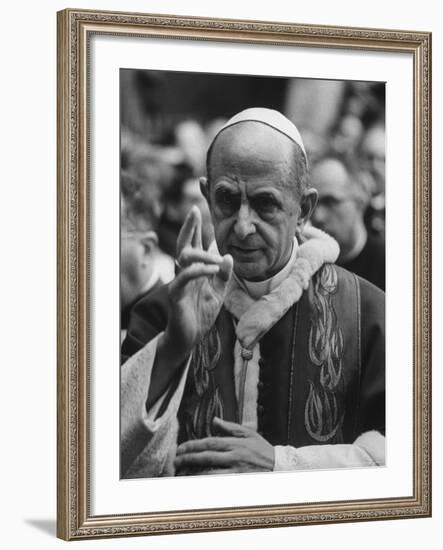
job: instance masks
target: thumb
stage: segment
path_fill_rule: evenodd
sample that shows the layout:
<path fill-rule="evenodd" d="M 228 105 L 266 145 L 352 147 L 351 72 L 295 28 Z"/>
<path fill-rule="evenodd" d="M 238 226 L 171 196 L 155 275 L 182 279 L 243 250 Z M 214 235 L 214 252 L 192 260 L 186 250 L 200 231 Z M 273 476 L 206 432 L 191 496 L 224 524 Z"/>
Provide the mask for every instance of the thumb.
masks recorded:
<path fill-rule="evenodd" d="M 218 276 L 224 281 L 228 283 L 230 279 L 232 274 L 233 268 L 233 258 L 230 254 L 226 254 L 223 258 L 222 262 L 220 266 L 220 270 Z"/>
<path fill-rule="evenodd" d="M 213 287 L 220 295 L 224 296 L 228 284 L 231 278 L 233 269 L 233 259 L 231 255 L 227 254 L 228 255 L 223 256 L 223 260 L 219 266 L 219 270 L 217 274 L 213 277 Z"/>
<path fill-rule="evenodd" d="M 226 435 L 237 437 L 249 437 L 249 430 L 239 424 L 232 422 L 224 420 L 218 417 L 214 417 L 213 422 L 215 428 L 222 432 Z"/>

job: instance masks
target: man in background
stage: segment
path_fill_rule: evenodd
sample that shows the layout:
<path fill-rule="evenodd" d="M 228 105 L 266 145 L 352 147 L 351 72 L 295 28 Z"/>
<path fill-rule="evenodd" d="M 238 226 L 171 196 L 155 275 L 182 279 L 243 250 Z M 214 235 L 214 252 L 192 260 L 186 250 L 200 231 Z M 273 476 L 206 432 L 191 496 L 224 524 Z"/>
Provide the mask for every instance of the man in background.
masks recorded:
<path fill-rule="evenodd" d="M 318 203 L 312 217 L 312 223 L 336 239 L 340 247 L 340 253 L 337 264 L 353 272 L 369 281 L 385 291 L 385 247 L 384 240 L 378 235 L 367 228 L 364 221 L 366 209 L 369 203 L 370 196 L 361 179 L 362 175 L 345 160 L 338 156 L 326 156 L 315 164 L 311 171 L 311 183 L 318 193 Z"/>
<path fill-rule="evenodd" d="M 123 172 L 121 179 L 121 270 L 120 287 L 122 340 L 126 334 L 131 310 L 138 299 L 147 295 L 171 280 L 174 273 L 173 260 L 159 250 L 157 232 L 160 207 L 153 192 L 149 193 L 149 187 L 133 176 Z"/>
<path fill-rule="evenodd" d="M 385 162 L 386 140 L 384 123 L 378 121 L 368 129 L 363 137 L 359 146 L 358 153 L 361 164 L 370 181 L 371 195 L 370 203 L 365 215 L 365 220 L 367 227 L 378 233 L 384 238 L 385 230 L 385 203 L 386 199 L 385 184 Z"/>

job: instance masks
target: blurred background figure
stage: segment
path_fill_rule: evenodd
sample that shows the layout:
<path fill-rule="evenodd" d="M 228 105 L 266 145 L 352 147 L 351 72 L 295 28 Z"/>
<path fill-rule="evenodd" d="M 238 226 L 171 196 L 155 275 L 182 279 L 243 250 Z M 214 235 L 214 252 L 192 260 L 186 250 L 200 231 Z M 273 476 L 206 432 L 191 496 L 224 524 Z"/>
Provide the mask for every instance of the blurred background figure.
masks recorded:
<path fill-rule="evenodd" d="M 383 124 L 376 124 L 368 129 L 362 140 L 360 147 L 360 156 L 364 166 L 369 172 L 373 178 L 374 184 L 373 194 L 375 195 L 384 194 L 385 190 L 385 129 Z"/>
<path fill-rule="evenodd" d="M 385 128 L 383 123 L 376 123 L 369 128 L 363 137 L 359 149 L 359 153 L 362 169 L 365 171 L 371 187 L 371 198 L 369 207 L 366 214 L 366 223 L 372 230 L 381 234 L 384 236 L 385 230 Z"/>
<path fill-rule="evenodd" d="M 345 114 L 338 122 L 337 128 L 332 137 L 331 147 L 338 153 L 346 155 L 356 150 L 359 143 L 360 143 L 364 130 L 362 121 L 357 116 L 350 114 Z"/>
<path fill-rule="evenodd" d="M 213 229 L 208 206 L 204 197 L 200 189 L 199 179 L 195 176 L 192 168 L 188 165 L 183 163 L 175 167 L 174 173 L 168 186 L 163 195 L 163 211 L 159 225 L 159 244 L 163 251 L 175 258 L 176 252 L 176 241 L 182 225 L 190 209 L 195 205 L 199 208 L 202 215 L 202 233 L 203 245 L 208 248 L 213 239 Z"/>
<path fill-rule="evenodd" d="M 385 248 L 383 239 L 378 235 L 367 229 L 364 219 L 366 209 L 370 201 L 370 190 L 366 187 L 361 171 L 338 155 L 329 155 L 318 161 L 311 169 L 311 185 L 318 190 L 318 203 L 312 217 L 312 224 L 334 237 L 340 245 L 340 254 L 337 263 L 371 282 L 383 290 L 385 289 Z"/>
<path fill-rule="evenodd" d="M 175 132 L 175 136 L 177 147 L 183 152 L 184 160 L 192 169 L 194 174 L 203 174 L 205 170 L 206 156 L 206 135 L 201 125 L 196 120 L 185 120 L 176 125 Z"/>
<path fill-rule="evenodd" d="M 265 107 L 280 111 L 296 124 L 302 136 L 311 168 L 316 167 L 316 178 L 319 191 L 326 190 L 315 217 L 319 225 L 336 237 L 342 248 L 341 263 L 384 288 L 384 259 L 385 213 L 385 83 L 183 72 L 122 69 L 120 73 L 121 172 L 137 181 L 137 198 L 146 206 L 155 203 L 155 223 L 149 222 L 158 239 L 156 245 L 155 264 L 161 279 L 166 282 L 172 277 L 171 260 L 176 254 L 176 241 L 182 224 L 191 207 L 196 204 L 202 213 L 203 244 L 207 249 L 213 238 L 213 230 L 207 204 L 200 190 L 199 179 L 206 171 L 205 162 L 208 145 L 226 121 L 235 113 L 249 107 Z M 324 219 L 328 200 L 330 204 L 328 219 Z"/>
<path fill-rule="evenodd" d="M 172 259 L 159 249 L 157 231 L 160 207 L 154 192 L 150 196 L 147 186 L 133 176 L 123 172 L 121 176 L 121 257 L 120 282 L 121 322 L 122 338 L 124 337 L 128 324 L 131 309 L 138 299 L 153 291 L 173 278 L 174 271 L 174 264 Z"/>

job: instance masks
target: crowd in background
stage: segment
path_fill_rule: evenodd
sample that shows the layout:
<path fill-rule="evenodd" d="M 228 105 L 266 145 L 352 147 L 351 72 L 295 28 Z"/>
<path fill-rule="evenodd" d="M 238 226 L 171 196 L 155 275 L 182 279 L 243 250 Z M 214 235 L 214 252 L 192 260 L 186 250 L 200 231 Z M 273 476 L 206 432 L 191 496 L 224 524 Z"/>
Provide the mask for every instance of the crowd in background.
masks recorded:
<path fill-rule="evenodd" d="M 196 204 L 202 213 L 204 246 L 208 246 L 213 237 L 208 207 L 199 187 L 199 177 L 205 175 L 206 151 L 213 138 L 228 118 L 240 109 L 238 104 L 230 106 L 227 100 L 219 110 L 215 102 L 210 111 L 200 96 L 192 100 L 186 88 L 169 90 L 167 77 L 155 75 L 151 78 L 127 70 L 121 79 L 121 289 L 122 330 L 127 327 L 129 310 L 139 297 L 173 278 L 177 236 L 184 219 L 192 206 Z M 365 266 L 364 276 L 384 290 L 385 180 L 385 84 L 366 82 L 335 82 L 300 79 L 280 79 L 275 87 L 280 93 L 267 105 L 263 97 L 253 97 L 245 107 L 259 106 L 276 108 L 297 124 L 307 151 L 312 185 L 318 189 L 319 202 L 311 223 L 334 235 L 341 247 L 340 264 L 358 273 Z M 363 260 L 354 256 L 369 239 L 371 245 Z M 244 80 L 238 95 L 244 95 Z M 231 94 L 235 100 L 235 85 Z"/>

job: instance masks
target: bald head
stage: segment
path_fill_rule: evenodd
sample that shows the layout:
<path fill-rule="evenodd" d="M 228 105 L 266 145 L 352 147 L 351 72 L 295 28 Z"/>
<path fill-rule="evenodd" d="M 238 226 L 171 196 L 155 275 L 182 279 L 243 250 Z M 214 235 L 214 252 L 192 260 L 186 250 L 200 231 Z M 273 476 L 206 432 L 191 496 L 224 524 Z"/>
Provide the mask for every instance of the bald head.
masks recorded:
<path fill-rule="evenodd" d="M 320 161 L 311 169 L 311 183 L 318 193 L 318 202 L 312 217 L 313 224 L 333 236 L 341 246 L 340 259 L 344 258 L 355 246 L 361 237 L 366 232 L 363 219 L 365 207 L 367 203 L 367 194 L 359 181 L 358 174 L 354 172 L 353 168 L 337 158 L 330 157 Z"/>
<path fill-rule="evenodd" d="M 340 160 L 333 158 L 327 158 L 318 162 L 312 169 L 311 180 L 316 188 L 322 191 L 326 188 L 337 188 L 346 192 L 350 192 L 350 183 L 348 173 L 344 165 Z"/>
<path fill-rule="evenodd" d="M 285 134 L 273 127 L 258 121 L 245 121 L 224 128 L 215 138 L 209 149 L 207 157 L 207 170 L 209 182 L 213 179 L 213 175 L 223 166 L 223 170 L 229 170 L 233 173 L 241 167 L 252 175 L 272 170 L 281 177 L 281 181 L 293 190 L 298 199 L 307 187 L 307 165 L 304 152 L 298 144 Z"/>
<path fill-rule="evenodd" d="M 366 207 L 369 199 L 368 192 L 365 188 L 361 180 L 361 176 L 358 171 L 357 166 L 352 165 L 350 162 L 345 163 L 341 158 L 331 157 L 326 157 L 315 164 L 311 171 L 311 176 L 310 180 L 313 187 L 317 189 L 320 198 L 327 196 L 345 196 L 350 199 L 355 201 L 359 209 L 363 211 Z"/>

